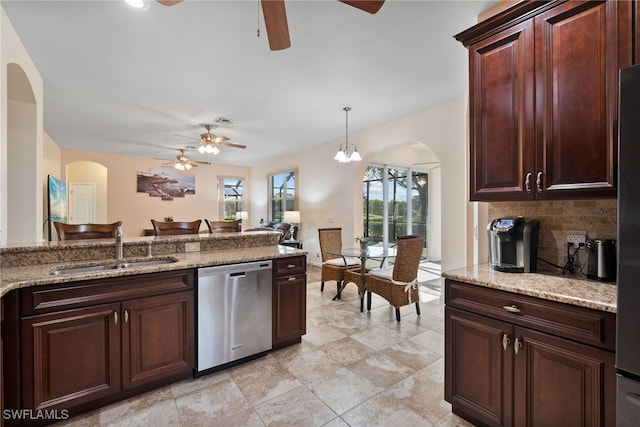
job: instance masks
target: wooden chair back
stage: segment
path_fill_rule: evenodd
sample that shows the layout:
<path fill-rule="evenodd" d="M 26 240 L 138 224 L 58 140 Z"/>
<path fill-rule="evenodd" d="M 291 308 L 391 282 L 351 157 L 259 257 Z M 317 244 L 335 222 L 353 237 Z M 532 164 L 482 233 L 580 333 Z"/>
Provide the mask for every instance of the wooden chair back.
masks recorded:
<path fill-rule="evenodd" d="M 342 239 L 341 228 L 319 228 L 318 231 L 320 251 L 321 251 L 321 257 L 323 262 L 331 259 L 341 257 L 338 255 L 329 254 L 327 251 L 332 250 L 338 250 L 338 251 L 342 249 Z"/>
<path fill-rule="evenodd" d="M 242 232 L 242 219 L 232 220 L 214 221 L 210 221 L 206 218 L 205 221 L 210 233 L 219 233 L 238 232 Z"/>
<path fill-rule="evenodd" d="M 150 219 L 154 229 L 155 236 L 173 235 L 198 234 L 201 222 L 201 220 L 197 220 L 189 222 L 170 221 L 170 222 L 157 221 L 153 219 Z"/>
<path fill-rule="evenodd" d="M 118 227 L 122 225 L 122 221 L 109 224 L 67 224 L 59 222 L 53 222 L 56 231 L 58 236 L 58 240 L 63 241 L 70 240 L 93 239 L 114 238 Z"/>

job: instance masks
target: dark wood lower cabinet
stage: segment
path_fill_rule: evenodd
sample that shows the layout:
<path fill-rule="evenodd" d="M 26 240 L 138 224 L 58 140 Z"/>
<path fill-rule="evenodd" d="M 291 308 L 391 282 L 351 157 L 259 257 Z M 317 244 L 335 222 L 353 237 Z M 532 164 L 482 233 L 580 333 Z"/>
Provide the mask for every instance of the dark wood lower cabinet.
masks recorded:
<path fill-rule="evenodd" d="M 22 311 L 19 317 L 20 343 L 18 347 L 22 358 L 16 366 L 19 373 L 12 376 L 7 388 L 12 395 L 22 397 L 10 399 L 11 409 L 42 411 L 72 416 L 192 375 L 195 364 L 194 270 L 183 270 L 21 289 L 10 301 L 20 301 Z M 5 420 L 6 425 L 40 425 L 55 421 L 23 419 Z M 81 307 L 83 300 L 99 304 Z"/>
<path fill-rule="evenodd" d="M 562 426 L 615 426 L 615 409 L 616 391 L 613 343 L 611 336 L 615 334 L 615 315 L 544 300 L 447 280 L 445 287 L 445 399 L 452 404 L 453 411 L 477 425 L 496 426 Z M 576 338 L 583 336 L 583 342 Z"/>
<path fill-rule="evenodd" d="M 123 304 L 123 366 L 122 370 L 123 388 L 130 388 L 191 370 L 194 365 L 194 344 L 191 336 L 194 322 L 194 300 L 192 291 L 181 292 L 129 301 Z"/>
<path fill-rule="evenodd" d="M 301 341 L 301 336 L 306 333 L 306 256 L 301 256 L 274 260 L 273 267 L 273 284 L 272 293 L 273 315 L 272 324 L 273 322 L 272 346 L 275 349 Z"/>

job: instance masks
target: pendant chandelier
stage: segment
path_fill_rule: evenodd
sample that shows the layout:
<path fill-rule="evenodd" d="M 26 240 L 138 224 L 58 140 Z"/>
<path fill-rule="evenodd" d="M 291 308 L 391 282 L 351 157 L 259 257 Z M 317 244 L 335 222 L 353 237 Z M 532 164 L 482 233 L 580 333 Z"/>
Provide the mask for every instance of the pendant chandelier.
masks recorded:
<path fill-rule="evenodd" d="M 359 154 L 355 145 L 348 142 L 348 112 L 352 109 L 349 107 L 344 107 L 343 109 L 346 115 L 346 131 L 345 142 L 339 146 L 339 150 L 335 156 L 334 159 L 341 163 L 357 162 L 363 160 Z"/>

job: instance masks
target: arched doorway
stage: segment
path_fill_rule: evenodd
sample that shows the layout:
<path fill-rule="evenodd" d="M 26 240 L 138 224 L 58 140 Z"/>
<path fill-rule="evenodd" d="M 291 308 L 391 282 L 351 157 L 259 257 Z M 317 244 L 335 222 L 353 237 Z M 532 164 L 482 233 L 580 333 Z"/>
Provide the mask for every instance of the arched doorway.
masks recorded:
<path fill-rule="evenodd" d="M 37 125 L 37 109 L 35 97 L 31 84 L 25 72 L 18 64 L 10 63 L 7 67 L 7 135 L 6 168 L 6 183 L 4 188 L 6 192 L 6 229 L 5 242 L 14 243 L 36 242 L 42 239 L 43 199 L 43 184 L 40 170 Z"/>
<path fill-rule="evenodd" d="M 362 234 L 375 243 L 387 244 L 395 242 L 398 236 L 406 234 L 416 234 L 425 236 L 424 259 L 431 261 L 441 261 L 441 195 L 440 162 L 432 151 L 423 143 L 412 143 L 399 146 L 394 146 L 368 156 L 364 165 L 362 183 Z"/>

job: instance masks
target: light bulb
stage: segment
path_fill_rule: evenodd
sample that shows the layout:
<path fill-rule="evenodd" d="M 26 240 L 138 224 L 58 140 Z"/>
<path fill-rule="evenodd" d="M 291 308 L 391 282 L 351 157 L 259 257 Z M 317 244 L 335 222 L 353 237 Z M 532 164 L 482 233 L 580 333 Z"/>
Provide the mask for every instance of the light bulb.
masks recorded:
<path fill-rule="evenodd" d="M 189 163 L 186 163 L 184 166 L 184 167 L 186 170 L 190 170 L 192 167 L 193 166 Z"/>
<path fill-rule="evenodd" d="M 207 144 L 205 148 L 206 153 L 210 154 L 214 152 L 214 148 L 211 144 Z"/>
<path fill-rule="evenodd" d="M 144 7 L 144 1 L 142 0 L 125 0 L 126 3 L 131 6 L 135 8 L 140 8 Z"/>
<path fill-rule="evenodd" d="M 206 150 L 205 146 L 204 145 L 200 145 L 197 150 L 200 154 L 204 154 Z"/>
<path fill-rule="evenodd" d="M 216 155 L 220 153 L 220 149 L 216 146 L 213 146 L 212 152 L 215 156 Z"/>
<path fill-rule="evenodd" d="M 357 162 L 362 160 L 362 159 L 357 150 L 358 149 L 354 147 L 354 152 L 349 156 L 349 160 L 352 161 Z"/>
<path fill-rule="evenodd" d="M 177 163 L 173 166 L 178 170 L 183 171 L 184 169 L 184 165 L 181 163 Z"/>

